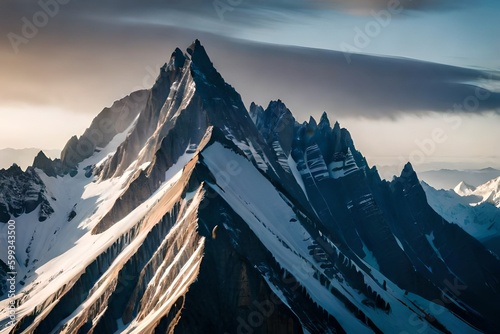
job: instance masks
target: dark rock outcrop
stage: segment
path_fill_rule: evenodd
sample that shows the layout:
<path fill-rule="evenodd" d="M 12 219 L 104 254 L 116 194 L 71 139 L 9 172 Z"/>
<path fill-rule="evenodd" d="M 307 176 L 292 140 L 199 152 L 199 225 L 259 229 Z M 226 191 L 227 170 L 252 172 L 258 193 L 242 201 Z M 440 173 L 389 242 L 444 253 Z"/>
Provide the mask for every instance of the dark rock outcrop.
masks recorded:
<path fill-rule="evenodd" d="M 52 177 L 56 177 L 58 174 L 58 170 L 60 170 L 60 160 L 58 159 L 53 160 L 49 158 L 45 155 L 43 151 L 40 151 L 35 158 L 32 165 L 34 168 L 38 168 L 43 171 L 48 176 Z"/>
<path fill-rule="evenodd" d="M 13 219 L 23 214 L 31 212 L 38 208 L 38 221 L 45 221 L 54 211 L 47 199 L 46 194 L 46 188 L 44 184 L 33 168 L 29 167 L 26 171 L 22 171 L 20 167 L 15 164 L 9 168 L 0 170 L 0 222 L 5 223 L 10 219 Z"/>

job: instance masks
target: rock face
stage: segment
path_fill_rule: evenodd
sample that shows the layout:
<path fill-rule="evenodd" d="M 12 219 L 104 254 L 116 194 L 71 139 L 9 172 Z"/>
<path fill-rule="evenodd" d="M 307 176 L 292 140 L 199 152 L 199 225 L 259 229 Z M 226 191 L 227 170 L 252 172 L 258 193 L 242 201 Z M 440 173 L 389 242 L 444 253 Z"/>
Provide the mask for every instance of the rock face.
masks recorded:
<path fill-rule="evenodd" d="M 93 130 L 111 111 L 104 111 L 80 139 L 72 137 L 58 162 L 51 162 L 41 152 L 34 161 L 38 169 L 3 171 L 12 184 L 38 184 L 57 198 L 57 207 L 41 229 L 31 221 L 25 207 L 17 211 L 25 237 L 19 239 L 19 262 L 27 264 L 16 269 L 23 278 L 13 299 L 17 306 L 18 322 L 8 330 L 15 333 L 318 333 L 407 333 L 494 332 L 499 326 L 500 261 L 459 227 L 450 224 L 430 208 L 411 164 L 392 182 L 383 181 L 357 150 L 349 132 L 336 123 L 332 126 L 325 112 L 317 123 L 314 117 L 300 125 L 282 101 L 272 101 L 266 109 L 252 103 L 248 113 L 238 93 L 217 72 L 200 42 L 196 40 L 184 53 L 177 48 L 162 68 L 154 86 L 126 121 L 102 138 L 93 137 Z M 59 169 L 80 144 L 90 138 L 96 139 L 90 150 L 64 174 Z M 6 310 L 9 301 L 4 294 L 0 306 L 0 326 L 9 326 Z M 43 200 L 25 205 L 32 210 L 43 206 Z M 34 181 L 22 183 L 28 174 Z M 14 209 L 13 200 L 4 201 Z"/>
<path fill-rule="evenodd" d="M 10 219 L 14 219 L 23 214 L 28 214 L 38 209 L 37 217 L 39 222 L 46 220 L 54 211 L 47 200 L 45 186 L 36 172 L 30 167 L 24 173 L 20 167 L 15 164 L 8 169 L 4 169 L 0 170 L 0 223 L 7 223 Z"/>
<path fill-rule="evenodd" d="M 58 166 L 55 166 L 54 161 L 49 158 L 45 155 L 43 151 L 40 151 L 35 158 L 33 162 L 33 167 L 41 169 L 47 176 L 54 177 L 58 175 Z"/>
<path fill-rule="evenodd" d="M 381 181 L 375 169 L 369 169 L 366 161 L 356 149 L 348 131 L 340 128 L 338 122 L 331 129 L 327 117 L 324 113 L 318 125 L 314 119 L 301 125 L 295 124 L 292 154 L 310 202 L 325 228 L 340 238 L 340 242 L 361 258 L 365 259 L 388 278 L 404 289 L 430 299 L 438 298 L 442 291 L 449 291 L 451 282 L 459 282 L 464 291 L 454 289 L 455 296 L 461 305 L 467 305 L 483 314 L 489 314 L 492 309 L 498 310 L 495 306 L 499 281 L 498 260 L 473 238 L 455 225 L 450 224 L 432 210 L 428 204 L 425 194 L 411 165 L 407 164 L 399 177 L 390 182 Z M 267 109 L 256 116 L 256 125 L 265 137 L 269 138 L 267 124 L 273 124 L 268 121 L 274 111 Z M 484 257 L 473 261 L 475 252 L 484 253 Z M 460 309 L 451 303 L 448 307 L 461 314 Z M 281 151 L 276 150 L 276 157 L 281 156 Z M 487 284 L 485 290 L 484 279 L 494 285 Z M 492 272 L 482 268 L 496 268 Z M 478 272 L 482 279 L 477 279 Z"/>
<path fill-rule="evenodd" d="M 276 101 L 271 101 L 266 110 L 252 103 L 249 112 L 257 127 L 268 144 L 273 145 L 279 145 L 287 157 L 290 153 L 292 148 L 292 144 L 294 133 L 294 127 L 293 126 L 296 122 L 291 112 L 280 99 Z"/>

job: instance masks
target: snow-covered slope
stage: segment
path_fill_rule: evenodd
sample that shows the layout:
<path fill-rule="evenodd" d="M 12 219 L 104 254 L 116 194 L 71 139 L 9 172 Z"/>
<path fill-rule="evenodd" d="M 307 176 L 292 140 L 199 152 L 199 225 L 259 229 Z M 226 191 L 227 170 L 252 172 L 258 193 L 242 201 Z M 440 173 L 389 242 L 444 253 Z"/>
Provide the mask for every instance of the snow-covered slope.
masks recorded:
<path fill-rule="evenodd" d="M 463 181 L 462 181 L 453 189 L 458 195 L 463 196 L 468 196 L 472 194 L 476 188 L 476 187 L 473 186 Z"/>
<path fill-rule="evenodd" d="M 356 148 L 349 132 L 336 123 L 331 127 L 327 115 L 299 124 L 282 101 L 272 101 L 266 109 L 253 104 L 248 113 L 238 93 L 217 72 L 200 42 L 196 41 L 184 53 L 177 48 L 162 69 L 152 89 L 132 94 L 100 113 L 83 136 L 70 139 L 60 160 L 49 160 L 42 152 L 28 171 L 0 171 L 0 185 L 16 191 L 2 190 L 0 237 L 0 247 L 7 250 L 9 218 L 16 220 L 16 292 L 8 297 L 8 287 L 1 284 L 0 331 L 16 333 L 456 333 L 491 332 L 499 326 L 500 261 L 463 230 L 443 220 L 428 205 L 417 177 L 410 164 L 391 182 L 383 181 Z M 94 137 L 107 117 L 123 121 L 101 137 Z M 0 276 L 7 277 L 9 255 L 0 253 Z M 9 305 L 16 305 L 16 320 L 10 323 Z M 93 140 L 84 152 L 78 152 L 88 140 Z"/>
<path fill-rule="evenodd" d="M 483 243 L 500 257 L 500 249 L 499 245 L 500 237 L 500 206 L 498 206 L 498 192 L 499 177 L 477 187 L 470 186 L 463 182 L 459 184 L 452 190 L 437 190 L 422 181 L 422 186 L 425 191 L 429 203 L 434 210 L 450 222 L 456 224 Z"/>

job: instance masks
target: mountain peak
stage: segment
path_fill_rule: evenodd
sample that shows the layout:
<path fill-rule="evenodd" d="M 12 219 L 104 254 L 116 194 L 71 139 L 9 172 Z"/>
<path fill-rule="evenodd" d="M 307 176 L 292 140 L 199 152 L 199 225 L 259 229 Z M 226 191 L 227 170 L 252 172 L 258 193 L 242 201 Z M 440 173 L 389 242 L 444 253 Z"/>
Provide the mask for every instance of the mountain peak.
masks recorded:
<path fill-rule="evenodd" d="M 48 158 L 43 151 L 44 150 L 40 150 L 36 157 L 35 156 L 35 161 L 38 158 L 47 159 L 48 159 Z"/>
<path fill-rule="evenodd" d="M 257 123 L 257 121 L 261 119 L 263 116 L 264 111 L 263 107 L 253 102 L 251 102 L 249 109 L 249 114 L 252 120 L 256 125 Z"/>
<path fill-rule="evenodd" d="M 273 100 L 269 102 L 268 108 L 275 108 L 273 109 L 280 108 L 286 108 L 286 106 L 282 100 L 280 99 L 276 99 L 278 100 Z"/>
<path fill-rule="evenodd" d="M 321 128 L 330 128 L 330 122 L 327 114 L 325 110 L 322 115 L 320 119 L 319 126 Z"/>
<path fill-rule="evenodd" d="M 53 177 L 57 176 L 57 171 L 54 165 L 54 161 L 47 157 L 43 151 L 41 150 L 34 159 L 32 166 L 36 168 L 38 168 L 45 172 L 47 176 L 51 176 Z"/>
<path fill-rule="evenodd" d="M 476 188 L 473 186 L 463 181 L 462 181 L 453 189 L 455 193 L 459 194 L 457 195 L 466 196 L 472 194 Z"/>
<path fill-rule="evenodd" d="M 204 50 L 203 46 L 202 46 L 200 41 L 198 40 L 200 39 L 195 39 L 195 41 L 187 48 L 187 52 L 191 55 L 198 49 L 201 48 Z"/>
<path fill-rule="evenodd" d="M 403 179 L 408 179 L 412 177 L 415 177 L 416 179 L 416 174 L 411 163 L 412 162 L 407 162 L 404 167 L 400 175 L 400 178 Z"/>
<path fill-rule="evenodd" d="M 282 101 L 279 99 L 270 101 L 270 102 L 265 110 L 261 107 L 254 104 L 251 105 L 249 113 L 257 128 L 266 141 L 271 145 L 277 140 L 283 151 L 287 154 L 290 152 L 292 144 L 295 120 L 291 112 Z"/>
<path fill-rule="evenodd" d="M 191 57 L 193 62 L 199 65 L 205 64 L 210 64 L 211 67 L 213 67 L 209 57 L 205 49 L 198 39 L 197 39 L 187 48 L 187 52 Z"/>
<path fill-rule="evenodd" d="M 225 81 L 218 71 L 216 70 L 205 49 L 201 43 L 197 38 L 187 49 L 187 52 L 191 58 L 191 64 L 190 66 L 192 75 L 196 79 L 202 79 L 200 80 L 194 80 L 198 83 L 204 83 L 218 86 L 223 87 L 226 85 Z"/>
<path fill-rule="evenodd" d="M 177 47 L 173 53 L 172 52 L 171 59 L 171 64 L 173 65 L 177 68 L 181 68 L 184 66 L 186 59 L 186 58 L 183 52 L 178 48 Z"/>
<path fill-rule="evenodd" d="M 310 116 L 308 124 L 310 128 L 315 129 L 317 128 L 317 123 L 313 116 Z"/>
<path fill-rule="evenodd" d="M 286 114 L 292 115 L 290 111 L 287 107 L 282 100 L 278 99 L 279 100 L 273 100 L 271 101 L 266 109 L 266 111 L 273 114 L 277 117 L 280 117 Z"/>
<path fill-rule="evenodd" d="M 14 163 L 7 169 L 6 170 L 7 172 L 11 174 L 20 173 L 22 172 L 22 170 L 20 166 L 18 164 Z"/>

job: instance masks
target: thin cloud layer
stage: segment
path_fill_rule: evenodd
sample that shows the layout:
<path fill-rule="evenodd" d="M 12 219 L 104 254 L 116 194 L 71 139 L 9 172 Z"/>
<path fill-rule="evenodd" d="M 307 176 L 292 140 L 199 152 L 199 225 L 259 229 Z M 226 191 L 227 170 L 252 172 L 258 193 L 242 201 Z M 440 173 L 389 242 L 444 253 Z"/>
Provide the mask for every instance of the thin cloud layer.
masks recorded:
<path fill-rule="evenodd" d="M 478 84 L 482 79 L 499 84 L 500 74 L 402 58 L 381 57 L 349 54 L 350 64 L 346 59 L 347 55 L 342 52 L 283 46 L 275 46 L 253 43 L 233 43 L 224 47 L 227 59 L 226 64 L 221 63 L 223 72 L 227 71 L 226 77 L 244 92 L 249 92 L 243 96 L 256 96 L 262 104 L 265 99 L 282 98 L 296 112 L 308 115 L 313 111 L 325 110 L 341 116 L 355 116 L 373 118 L 394 118 L 406 114 L 414 114 L 421 115 L 430 112 L 446 112 L 476 114 L 487 112 L 494 112 L 500 115 L 500 94 L 483 88 Z M 238 70 L 245 73 L 239 80 Z"/>
<path fill-rule="evenodd" d="M 317 10 L 332 9 L 342 11 L 368 14 L 373 10 L 383 9 L 397 4 L 408 10 L 427 11 L 436 11 L 451 10 L 466 6 L 478 6 L 486 1 L 480 0 L 473 2 L 469 0 L 307 0 L 217 0 L 213 1 L 199 0 L 150 0 L 146 1 L 126 0 L 104 0 L 66 1 L 61 0 L 59 6 L 65 9 L 56 14 L 77 19 L 87 15 L 109 15 L 110 19 L 128 15 L 163 13 L 170 11 L 180 11 L 197 15 L 210 19 L 220 19 L 220 12 L 232 12 L 237 8 L 254 18 L 262 17 L 266 19 L 273 19 L 273 15 L 269 16 L 269 11 L 273 11 L 275 19 L 280 20 L 284 17 L 278 14 L 282 12 L 312 14 Z M 3 0 L 0 6 L 0 23 L 3 27 L 15 25 L 24 15 L 29 18 L 43 7 L 53 7 L 53 0 L 47 0 L 35 1 L 31 0 Z M 246 20 L 244 15 L 237 14 L 232 16 L 234 21 L 240 20 L 242 24 L 259 23 L 253 20 Z"/>
<path fill-rule="evenodd" d="M 400 5 L 409 10 L 428 11 L 433 11 L 452 10 L 471 3 L 470 1 L 464 0 L 457 1 L 449 0 L 324 0 L 320 0 L 316 3 L 323 3 L 338 9 L 368 14 L 373 10 L 378 10 L 387 8 L 393 5 Z"/>
<path fill-rule="evenodd" d="M 341 116 L 394 118 L 406 114 L 423 114 L 429 112 L 454 112 L 476 114 L 493 111 L 499 114 L 500 98 L 498 93 L 484 90 L 477 84 L 485 79 L 498 84 L 499 74 L 399 58 L 377 57 L 314 49 L 272 45 L 238 40 L 193 30 L 173 28 L 157 22 L 120 20 L 125 13 L 154 12 L 157 7 L 186 12 L 216 14 L 212 2 L 198 1 L 148 1 L 147 4 L 129 0 L 99 2 L 90 0 L 83 2 L 70 2 L 26 45 L 22 45 L 22 52 L 14 54 L 7 38 L 0 40 L 0 63 L 6 64 L 0 79 L 0 98 L 4 104 L 29 103 L 36 105 L 42 104 L 73 112 L 95 114 L 104 107 L 135 89 L 152 86 L 155 73 L 176 46 L 183 48 L 196 38 L 201 39 L 217 67 L 228 82 L 235 86 L 248 105 L 252 100 L 265 105 L 269 100 L 281 98 L 294 112 L 305 116 L 325 110 Z M 260 8 L 305 9 L 320 6 L 344 6 L 346 1 L 274 1 L 267 2 L 259 1 L 242 2 L 241 6 Z M 20 29 L 20 17 L 39 9 L 37 2 L 7 0 L 1 7 L 11 7 L 8 19 L 0 21 L 2 25 Z M 450 1 L 414 1 L 410 2 L 414 9 L 431 10 L 453 8 Z M 384 1 L 361 1 L 348 2 L 366 10 L 384 5 Z M 245 10 L 235 10 L 231 16 L 241 15 Z M 466 1 L 457 1 L 456 6 Z"/>

